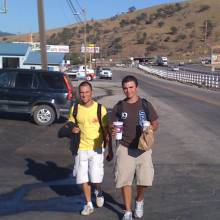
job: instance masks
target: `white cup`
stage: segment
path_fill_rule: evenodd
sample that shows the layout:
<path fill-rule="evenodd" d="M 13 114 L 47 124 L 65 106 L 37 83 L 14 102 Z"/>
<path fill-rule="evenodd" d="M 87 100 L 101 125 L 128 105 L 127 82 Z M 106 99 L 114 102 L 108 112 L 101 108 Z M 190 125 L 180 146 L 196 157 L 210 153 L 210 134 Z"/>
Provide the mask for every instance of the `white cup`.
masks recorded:
<path fill-rule="evenodd" d="M 123 126 L 123 122 L 121 121 L 117 121 L 113 122 L 113 124 L 116 129 L 116 140 L 121 140 L 122 138 Z"/>
<path fill-rule="evenodd" d="M 150 125 L 150 121 L 143 121 L 143 129 L 144 131 L 147 130 Z"/>

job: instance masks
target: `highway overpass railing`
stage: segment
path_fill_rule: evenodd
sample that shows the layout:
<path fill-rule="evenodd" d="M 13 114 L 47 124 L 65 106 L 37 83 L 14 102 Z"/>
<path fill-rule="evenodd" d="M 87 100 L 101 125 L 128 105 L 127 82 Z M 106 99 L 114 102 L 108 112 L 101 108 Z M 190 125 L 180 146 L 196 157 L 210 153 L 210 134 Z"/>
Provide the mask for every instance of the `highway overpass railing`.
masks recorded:
<path fill-rule="evenodd" d="M 188 71 L 184 71 L 180 70 L 178 71 L 162 70 L 152 66 L 148 66 L 138 65 L 139 69 L 143 70 L 150 73 L 151 74 L 156 75 L 163 78 L 173 80 L 178 81 L 183 83 L 196 85 L 202 87 L 210 88 L 215 89 L 219 89 L 219 83 L 220 77 L 217 75 L 211 74 L 195 73 L 191 73 Z"/>

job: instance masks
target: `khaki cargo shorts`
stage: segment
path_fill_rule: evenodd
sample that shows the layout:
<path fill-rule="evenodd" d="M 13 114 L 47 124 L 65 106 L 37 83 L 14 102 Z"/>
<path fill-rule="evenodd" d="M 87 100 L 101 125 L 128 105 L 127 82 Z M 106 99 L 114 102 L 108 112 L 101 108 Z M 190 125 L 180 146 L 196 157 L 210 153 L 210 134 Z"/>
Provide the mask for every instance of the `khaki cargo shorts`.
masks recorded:
<path fill-rule="evenodd" d="M 129 149 L 123 145 L 119 145 L 116 151 L 115 172 L 115 176 L 116 188 L 120 188 L 124 186 L 131 185 L 132 185 L 134 179 L 136 179 L 136 185 L 147 186 L 152 186 L 152 184 L 154 176 L 154 169 L 151 154 L 152 156 L 152 152 L 151 150 L 147 151 L 141 151 L 137 149 Z"/>

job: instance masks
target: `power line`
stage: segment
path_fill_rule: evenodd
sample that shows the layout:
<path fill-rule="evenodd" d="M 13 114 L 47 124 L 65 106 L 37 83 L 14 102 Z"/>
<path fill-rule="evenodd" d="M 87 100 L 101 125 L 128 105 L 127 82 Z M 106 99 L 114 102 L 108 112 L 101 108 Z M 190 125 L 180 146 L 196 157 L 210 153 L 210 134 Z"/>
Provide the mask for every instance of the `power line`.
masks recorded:
<path fill-rule="evenodd" d="M 70 8 L 73 14 L 76 19 L 77 22 L 82 23 L 83 23 L 83 21 L 80 16 L 78 12 L 74 6 L 71 0 L 66 0 L 68 4 L 68 5 Z"/>
<path fill-rule="evenodd" d="M 82 15 L 84 12 L 84 10 L 81 6 L 78 0 L 75 0 L 78 6 L 81 11 Z"/>

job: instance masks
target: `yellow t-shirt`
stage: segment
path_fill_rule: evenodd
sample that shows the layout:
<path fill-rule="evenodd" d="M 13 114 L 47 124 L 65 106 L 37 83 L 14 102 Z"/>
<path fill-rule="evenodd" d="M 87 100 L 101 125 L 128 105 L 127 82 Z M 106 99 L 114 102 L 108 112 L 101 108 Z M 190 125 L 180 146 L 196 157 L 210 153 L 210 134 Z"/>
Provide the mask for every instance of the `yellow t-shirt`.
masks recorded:
<path fill-rule="evenodd" d="M 78 125 L 80 129 L 80 142 L 79 149 L 82 150 L 91 150 L 102 146 L 103 138 L 102 132 L 100 126 L 97 115 L 97 111 L 98 103 L 94 101 L 91 107 L 86 107 L 80 104 L 78 104 L 77 119 Z M 103 105 L 101 109 L 102 122 L 103 128 L 105 128 L 107 124 L 107 111 L 106 109 Z M 75 122 L 73 115 L 74 106 L 70 109 L 69 121 Z"/>

